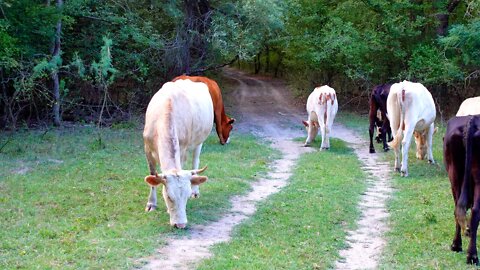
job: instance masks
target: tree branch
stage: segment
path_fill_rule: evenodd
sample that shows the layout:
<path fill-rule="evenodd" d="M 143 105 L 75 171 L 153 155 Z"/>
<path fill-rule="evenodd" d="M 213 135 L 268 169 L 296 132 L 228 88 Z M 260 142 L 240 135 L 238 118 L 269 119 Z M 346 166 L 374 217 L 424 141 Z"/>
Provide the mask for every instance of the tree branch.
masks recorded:
<path fill-rule="evenodd" d="M 239 59 L 239 56 L 237 54 L 232 60 L 226 63 L 221 64 L 214 66 L 206 67 L 201 69 L 197 69 L 189 72 L 187 75 L 192 75 L 204 73 L 204 72 L 212 70 L 216 70 L 218 69 L 232 64 Z"/>

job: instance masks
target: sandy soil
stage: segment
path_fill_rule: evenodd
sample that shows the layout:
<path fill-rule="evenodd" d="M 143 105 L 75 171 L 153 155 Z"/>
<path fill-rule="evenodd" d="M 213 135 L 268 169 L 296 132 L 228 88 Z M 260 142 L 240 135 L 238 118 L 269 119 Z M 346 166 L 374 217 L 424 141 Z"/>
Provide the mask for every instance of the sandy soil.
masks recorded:
<path fill-rule="evenodd" d="M 386 207 L 386 202 L 391 197 L 392 189 L 390 182 L 390 166 L 387 162 L 381 161 L 382 154 L 370 154 L 368 150 L 368 142 L 351 131 L 340 125 L 334 125 L 333 136 L 341 139 L 347 142 L 353 148 L 355 153 L 363 165 L 362 168 L 367 174 L 367 189 L 362 196 L 359 206 L 361 211 L 361 215 L 360 219 L 357 223 L 357 230 L 347 232 L 347 243 L 350 247 L 340 251 L 341 258 L 336 264 L 336 269 L 373 269 L 377 268 L 381 253 L 385 244 L 384 234 L 388 230 L 387 221 L 388 213 Z"/>
<path fill-rule="evenodd" d="M 272 164 L 269 175 L 252 184 L 252 190 L 247 194 L 232 198 L 232 208 L 218 221 L 204 226 L 196 225 L 191 225 L 187 237 L 167 239 L 167 244 L 158 250 L 156 254 L 150 258 L 146 258 L 147 264 L 144 269 L 194 269 L 201 260 L 211 256 L 209 249 L 212 245 L 230 240 L 232 230 L 237 225 L 256 212 L 256 203 L 277 192 L 287 184 L 287 179 L 291 176 L 293 167 L 301 154 L 315 149 L 302 147 L 303 142 L 292 142 L 293 138 L 307 135 L 300 121 L 306 117 L 303 106 L 294 105 L 293 98 L 289 95 L 281 81 L 259 77 L 253 77 L 232 69 L 225 69 L 225 74 L 231 81 L 236 81 L 238 85 L 229 98 L 234 103 L 229 106 L 228 113 L 234 116 L 237 121 L 233 132 L 252 133 L 271 142 L 273 147 L 281 151 L 283 157 Z M 388 214 L 385 208 L 385 203 L 391 192 L 389 184 L 389 169 L 386 163 L 379 162 L 377 154 L 368 154 L 368 143 L 351 131 L 340 125 L 335 124 L 332 135 L 349 143 L 362 163 L 369 176 L 368 180 L 369 186 L 362 198 L 360 205 L 362 215 L 358 223 L 358 229 L 348 233 L 348 241 L 350 248 L 340 252 L 343 259 L 336 263 L 337 269 L 369 269 L 377 266 L 379 256 L 384 245 L 383 235 L 387 228 L 385 220 Z"/>

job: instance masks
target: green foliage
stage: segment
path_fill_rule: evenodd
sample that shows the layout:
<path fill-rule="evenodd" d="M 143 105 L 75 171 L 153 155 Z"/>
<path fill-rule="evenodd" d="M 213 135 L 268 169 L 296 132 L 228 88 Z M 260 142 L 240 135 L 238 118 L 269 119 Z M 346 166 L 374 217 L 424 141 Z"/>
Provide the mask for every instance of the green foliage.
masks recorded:
<path fill-rule="evenodd" d="M 449 32 L 449 35 L 440 39 L 440 42 L 443 46 L 448 57 L 452 59 L 458 66 L 468 68 L 469 70 L 476 69 L 480 69 L 480 49 L 480 19 L 476 18 L 467 24 L 457 24 L 453 25 Z"/>
<path fill-rule="evenodd" d="M 100 83 L 105 86 L 110 85 L 114 80 L 117 70 L 113 67 L 112 62 L 111 48 L 112 44 L 112 40 L 106 37 L 103 38 L 104 44 L 101 48 L 100 57 L 99 62 L 93 61 L 91 67 L 91 71 L 95 79 Z"/>

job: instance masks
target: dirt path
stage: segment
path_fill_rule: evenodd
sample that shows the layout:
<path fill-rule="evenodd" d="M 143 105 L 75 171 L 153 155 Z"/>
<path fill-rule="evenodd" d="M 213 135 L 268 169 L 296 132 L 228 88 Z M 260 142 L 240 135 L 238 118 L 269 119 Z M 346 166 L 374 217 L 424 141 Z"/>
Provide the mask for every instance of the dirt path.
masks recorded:
<path fill-rule="evenodd" d="M 368 186 L 366 192 L 362 195 L 360 203 L 361 216 L 357 224 L 357 229 L 347 233 L 347 242 L 350 248 L 340 251 L 341 258 L 336 264 L 336 269 L 373 269 L 377 268 L 381 253 L 385 244 L 384 234 L 388 229 L 386 222 L 388 215 L 386 207 L 386 203 L 392 192 L 392 188 L 390 184 L 390 165 L 386 162 L 380 161 L 382 154 L 370 154 L 368 151 L 368 142 L 351 131 L 340 125 L 334 125 L 333 132 L 333 136 L 341 139 L 347 142 L 353 148 L 356 155 L 363 164 L 362 168 L 367 174 L 367 182 Z"/>
<path fill-rule="evenodd" d="M 225 75 L 238 83 L 238 87 L 231 93 L 233 103 L 234 113 L 230 113 L 236 117 L 237 121 L 233 132 L 252 133 L 271 142 L 273 147 L 282 152 L 282 158 L 274 162 L 270 169 L 270 173 L 264 178 L 252 184 L 252 190 L 247 194 L 232 198 L 232 209 L 225 214 L 219 221 L 206 225 L 194 225 L 190 227 L 189 235 L 185 237 L 168 239 L 165 247 L 159 249 L 144 268 L 168 270 L 193 269 L 201 260 L 211 256 L 209 249 L 212 245 L 229 240 L 234 227 L 256 212 L 256 203 L 277 192 L 287 184 L 287 180 L 291 174 L 293 166 L 300 155 L 313 149 L 302 147 L 302 143 L 290 141 L 294 138 L 303 136 L 305 131 L 300 122 L 303 116 L 303 110 L 291 105 L 292 98 L 286 95 L 282 84 L 278 81 L 251 77 L 231 69 L 225 69 Z"/>

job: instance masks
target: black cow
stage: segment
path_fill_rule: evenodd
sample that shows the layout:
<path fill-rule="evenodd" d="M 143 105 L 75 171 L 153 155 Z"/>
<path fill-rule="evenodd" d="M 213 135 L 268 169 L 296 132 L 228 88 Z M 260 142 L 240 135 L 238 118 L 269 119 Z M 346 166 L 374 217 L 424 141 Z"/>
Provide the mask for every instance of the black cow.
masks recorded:
<path fill-rule="evenodd" d="M 382 84 L 374 87 L 370 99 L 370 107 L 369 116 L 370 124 L 369 128 L 370 144 L 370 153 L 375 153 L 375 149 L 373 143 L 373 137 L 376 126 L 380 128 L 380 132 L 378 142 L 383 140 L 383 147 L 384 151 L 388 151 L 389 149 L 386 138 L 388 133 L 388 141 L 392 141 L 392 136 L 389 119 L 387 118 L 386 101 L 390 90 L 391 84 Z M 380 110 L 382 119 L 377 118 L 377 111 Z"/>
<path fill-rule="evenodd" d="M 467 263 L 472 264 L 478 264 L 478 258 L 476 244 L 477 230 L 480 219 L 480 114 L 473 116 L 469 116 L 455 117 L 449 120 L 446 133 L 444 139 L 444 156 L 445 166 L 451 183 L 451 187 L 455 205 L 456 230 L 451 249 L 458 252 L 462 250 L 461 231 L 464 231 L 466 235 L 470 235 L 471 240 L 467 252 Z M 466 211 L 471 208 L 471 217 L 469 225 L 466 216 Z"/>

